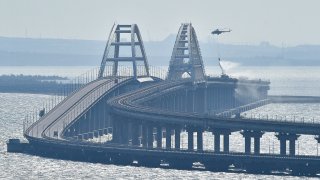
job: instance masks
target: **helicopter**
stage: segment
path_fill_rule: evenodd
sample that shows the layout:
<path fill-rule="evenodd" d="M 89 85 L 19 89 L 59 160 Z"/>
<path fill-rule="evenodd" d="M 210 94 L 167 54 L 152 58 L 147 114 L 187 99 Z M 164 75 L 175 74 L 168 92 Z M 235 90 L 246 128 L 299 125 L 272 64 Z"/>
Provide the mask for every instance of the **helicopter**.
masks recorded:
<path fill-rule="evenodd" d="M 219 48 L 219 43 L 217 43 L 218 57 L 219 66 L 220 66 L 222 72 L 221 77 L 225 78 L 229 78 L 230 77 L 226 74 L 225 70 L 221 64 L 221 60 Z M 212 35 L 216 35 L 218 36 L 223 33 L 231 32 L 231 29 L 217 29 L 211 32 Z"/>
<path fill-rule="evenodd" d="M 212 30 L 211 34 L 216 35 L 214 34 L 219 35 L 223 33 L 230 32 L 233 31 L 231 29 L 225 30 L 221 29 L 217 29 L 213 31 Z"/>

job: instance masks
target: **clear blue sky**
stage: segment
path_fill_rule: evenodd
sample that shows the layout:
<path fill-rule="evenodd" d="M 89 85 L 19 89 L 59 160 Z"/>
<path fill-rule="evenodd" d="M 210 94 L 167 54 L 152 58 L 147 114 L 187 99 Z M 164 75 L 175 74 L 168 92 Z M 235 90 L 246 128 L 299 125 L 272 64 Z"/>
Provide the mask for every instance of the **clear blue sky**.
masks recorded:
<path fill-rule="evenodd" d="M 299 44 L 320 44 L 320 24 L 318 19 L 320 16 L 320 0 L 314 0 L 204 0 L 111 0 L 0 0 L 0 36 L 11 37 L 30 37 L 78 39 L 84 39 L 105 40 L 108 33 L 114 21 L 124 24 L 138 23 L 144 40 L 162 40 L 170 34 L 176 34 L 181 22 L 192 22 L 196 30 L 198 37 L 201 41 L 208 41 L 210 38 L 210 31 L 218 27 L 226 27 L 230 28 L 234 31 L 226 36 L 221 37 L 221 41 L 228 43 L 247 44 L 256 44 L 262 41 L 268 41 L 273 44 L 279 45 L 283 44 L 287 46 Z"/>

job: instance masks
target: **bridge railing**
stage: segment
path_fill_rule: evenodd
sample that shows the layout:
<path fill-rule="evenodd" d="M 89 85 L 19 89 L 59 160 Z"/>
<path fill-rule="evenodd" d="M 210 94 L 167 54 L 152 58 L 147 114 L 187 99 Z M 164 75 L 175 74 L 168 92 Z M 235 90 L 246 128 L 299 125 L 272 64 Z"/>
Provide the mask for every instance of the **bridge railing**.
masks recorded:
<path fill-rule="evenodd" d="M 43 102 L 41 107 L 34 108 L 32 112 L 28 113 L 25 117 L 23 121 L 23 134 L 30 127 L 34 124 L 44 116 L 51 112 L 62 102 L 70 95 L 74 93 L 82 87 L 87 84 L 94 81 L 98 78 L 99 69 L 100 68 L 96 67 L 72 79 L 65 81 L 55 82 L 58 84 L 59 88 L 58 92 L 52 95 L 49 100 Z M 166 74 L 166 70 L 154 66 L 150 66 L 149 71 L 150 75 L 161 79 L 165 79 Z M 133 69 L 128 66 L 119 66 L 117 76 L 128 77 L 133 77 Z M 111 66 L 106 66 L 106 70 L 104 72 L 104 77 L 111 77 L 112 75 L 113 66 L 109 65 Z M 138 74 L 142 75 L 145 67 L 143 66 L 137 66 Z"/>
<path fill-rule="evenodd" d="M 314 118 L 315 117 L 311 117 L 293 116 L 287 115 L 269 114 L 249 113 L 243 112 L 238 119 L 240 120 L 242 119 L 247 120 L 266 121 L 274 122 L 293 123 L 307 124 L 312 125 L 312 124 L 316 125 L 320 125 L 320 121 L 319 120 Z M 219 118 L 220 119 L 225 119 L 227 120 L 231 118 L 236 118 L 232 116 L 236 116 L 237 115 L 232 115 L 228 112 L 224 113 L 210 115 L 210 116 Z"/>
<path fill-rule="evenodd" d="M 274 115 L 266 114 L 253 113 L 247 114 L 245 112 L 243 118 L 255 120 L 265 120 L 279 122 L 283 122 L 309 124 L 320 124 L 320 123 L 317 119 L 309 117 L 309 118 L 298 116 L 283 115 L 273 114 Z"/>
<path fill-rule="evenodd" d="M 31 126 L 39 120 L 44 116 L 53 111 L 55 107 L 65 100 L 69 95 L 75 92 L 79 89 L 86 84 L 91 82 L 97 79 L 97 77 L 99 69 L 98 68 L 94 68 L 74 78 L 61 82 L 56 82 L 58 87 L 58 91 L 51 96 L 47 101 L 43 102 L 41 107 L 34 108 L 33 111 L 26 115 L 23 124 L 23 132 L 24 132 Z"/>
<path fill-rule="evenodd" d="M 91 89 L 90 93 L 86 94 L 85 96 L 81 97 L 81 100 L 74 104 L 75 105 L 71 108 L 66 110 L 66 111 L 63 115 L 58 118 L 60 122 L 63 122 L 63 126 L 62 129 L 60 129 L 56 127 L 57 129 L 52 128 L 52 126 L 48 127 L 48 130 L 46 135 L 48 139 L 49 138 L 51 137 L 52 131 L 61 132 L 54 138 L 57 138 L 62 137 L 66 129 L 67 129 L 71 126 L 73 122 L 76 122 L 79 118 L 85 114 L 95 105 L 102 99 L 107 92 L 113 90 L 114 86 L 113 83 L 103 83 L 93 89 Z M 133 78 L 129 77 L 123 77 L 122 75 L 122 81 L 117 83 L 117 85 L 127 82 L 125 81 L 129 81 Z M 105 107 L 101 113 L 103 114 L 107 113 Z M 93 122 L 93 127 L 96 127 L 94 120 Z M 114 78 L 117 79 L 121 77 L 119 77 Z"/>

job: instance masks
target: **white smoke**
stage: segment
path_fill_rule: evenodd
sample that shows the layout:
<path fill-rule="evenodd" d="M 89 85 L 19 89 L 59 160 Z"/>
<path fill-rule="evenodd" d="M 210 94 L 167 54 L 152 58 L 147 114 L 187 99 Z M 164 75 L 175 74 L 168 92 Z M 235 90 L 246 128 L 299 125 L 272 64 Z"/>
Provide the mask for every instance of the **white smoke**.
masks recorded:
<path fill-rule="evenodd" d="M 220 60 L 220 63 L 226 74 L 227 74 L 233 69 L 241 65 L 238 63 L 226 60 Z"/>

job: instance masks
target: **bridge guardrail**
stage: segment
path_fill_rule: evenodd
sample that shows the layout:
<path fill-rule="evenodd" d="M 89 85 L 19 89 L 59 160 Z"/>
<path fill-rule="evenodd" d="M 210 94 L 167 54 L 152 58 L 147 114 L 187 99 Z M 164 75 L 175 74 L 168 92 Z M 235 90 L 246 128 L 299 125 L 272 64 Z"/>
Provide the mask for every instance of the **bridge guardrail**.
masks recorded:
<path fill-rule="evenodd" d="M 48 102 L 43 103 L 43 107 L 37 108 L 32 111 L 29 115 L 27 115 L 23 121 L 23 134 L 27 134 L 28 131 L 42 119 L 46 116 L 53 112 L 59 105 L 67 100 L 69 96 L 75 93 L 82 87 L 87 84 L 95 81 L 98 77 L 99 68 L 94 68 L 90 70 L 71 80 L 65 84 L 61 84 L 61 89 L 59 93 L 55 94 L 50 98 Z M 163 80 L 166 76 L 166 72 L 162 69 L 157 67 L 150 66 L 150 76 L 157 77 Z M 118 76 L 125 76 L 129 77 L 133 76 L 133 70 L 126 66 L 119 66 Z M 106 71 L 104 71 L 104 77 L 112 77 L 112 66 L 106 66 Z M 137 71 L 144 71 L 144 66 L 137 66 Z"/>

